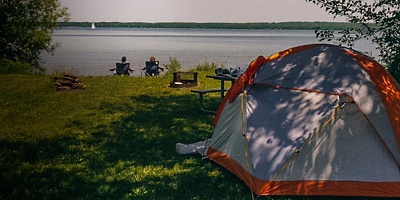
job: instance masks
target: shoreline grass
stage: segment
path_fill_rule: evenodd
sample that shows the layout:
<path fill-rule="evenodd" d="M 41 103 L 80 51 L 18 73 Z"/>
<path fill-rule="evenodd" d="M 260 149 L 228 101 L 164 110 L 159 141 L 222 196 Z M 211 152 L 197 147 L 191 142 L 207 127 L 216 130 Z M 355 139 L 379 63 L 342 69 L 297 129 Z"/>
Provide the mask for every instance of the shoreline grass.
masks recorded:
<path fill-rule="evenodd" d="M 212 115 L 201 112 L 198 106 L 198 96 L 190 93 L 190 89 L 168 88 L 170 77 L 153 77 L 149 78 L 133 77 L 78 77 L 87 86 L 86 90 L 71 92 L 57 92 L 52 87 L 51 77 L 47 75 L 0 75 L 0 107 L 1 111 L 0 118 L 2 122 L 0 139 L 1 199 L 197 199 L 226 199 L 247 188 L 243 186 L 229 189 L 221 194 L 213 187 L 221 187 L 220 182 L 225 182 L 225 178 L 215 164 L 209 161 L 202 161 L 200 156 L 183 156 L 176 154 L 175 143 L 191 143 L 206 139 L 212 132 Z M 214 107 L 218 104 L 218 96 L 209 98 Z M 199 87 L 207 87 L 213 83 L 205 83 L 201 78 Z M 243 184 L 237 179 L 237 185 Z"/>
<path fill-rule="evenodd" d="M 190 92 L 190 88 L 184 89 L 168 88 L 171 77 L 77 77 L 88 87 L 84 90 L 73 92 L 56 92 L 52 85 L 51 75 L 0 75 L 0 118 L 1 122 L 0 131 L 0 199 L 219 199 L 251 199 L 251 192 L 245 184 L 230 172 L 209 160 L 202 160 L 200 155 L 178 155 L 175 150 L 175 143 L 191 143 L 203 140 L 211 136 L 213 129 L 212 122 L 213 116 L 200 110 L 198 104 L 198 96 Z M 212 74 L 212 70 L 199 72 L 199 88 L 219 88 L 219 81 L 205 80 L 205 75 Z M 333 199 L 328 197 L 259 197 L 259 199 Z M 207 97 L 207 106 L 216 109 L 220 100 L 218 94 Z"/>

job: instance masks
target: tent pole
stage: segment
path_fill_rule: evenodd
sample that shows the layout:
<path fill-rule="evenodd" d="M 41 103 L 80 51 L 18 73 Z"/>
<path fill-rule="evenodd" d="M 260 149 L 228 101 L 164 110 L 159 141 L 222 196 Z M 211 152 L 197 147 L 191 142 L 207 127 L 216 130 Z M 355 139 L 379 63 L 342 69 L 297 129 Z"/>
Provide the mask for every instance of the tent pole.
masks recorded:
<path fill-rule="evenodd" d="M 287 162 L 285 162 L 285 163 L 275 176 L 273 177 L 271 181 L 274 181 L 280 174 L 289 164 L 300 152 L 301 149 L 306 145 L 328 125 L 339 113 L 341 109 L 341 107 L 339 104 L 334 110 L 334 112 L 329 118 L 326 122 L 324 122 L 322 126 L 316 131 L 315 130 L 314 134 L 309 137 L 305 142 L 301 144 L 299 148 L 298 147 Z"/>
<path fill-rule="evenodd" d="M 246 109 L 245 99 L 247 95 L 247 91 L 245 90 L 242 95 L 241 100 L 241 120 L 242 132 L 244 148 L 246 160 L 246 166 L 248 171 L 251 172 L 250 167 L 249 155 L 249 151 L 247 143 L 248 143 L 246 131 L 245 133 L 245 113 Z M 252 199 L 254 200 L 254 193 L 252 189 L 252 187 L 250 187 Z M 251 176 L 250 178 L 249 176 L 249 180 L 251 180 Z M 250 172 L 249 175 L 250 176 Z"/>

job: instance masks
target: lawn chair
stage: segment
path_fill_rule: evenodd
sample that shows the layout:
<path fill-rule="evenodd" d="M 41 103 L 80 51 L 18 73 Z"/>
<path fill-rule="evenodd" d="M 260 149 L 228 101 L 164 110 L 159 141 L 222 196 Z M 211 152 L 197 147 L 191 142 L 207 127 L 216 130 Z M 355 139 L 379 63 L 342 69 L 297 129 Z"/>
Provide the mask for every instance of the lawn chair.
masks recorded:
<path fill-rule="evenodd" d="M 130 73 L 128 72 L 133 72 L 134 70 L 130 68 L 130 63 L 116 63 L 116 68 L 112 69 L 109 70 L 114 72 L 114 75 L 120 75 L 118 76 L 128 75 L 129 77 Z"/>
<path fill-rule="evenodd" d="M 160 72 L 160 71 L 164 71 L 164 68 L 159 66 L 159 61 L 146 61 L 145 63 L 145 67 L 141 70 L 145 70 L 145 75 L 148 76 L 159 76 Z"/>

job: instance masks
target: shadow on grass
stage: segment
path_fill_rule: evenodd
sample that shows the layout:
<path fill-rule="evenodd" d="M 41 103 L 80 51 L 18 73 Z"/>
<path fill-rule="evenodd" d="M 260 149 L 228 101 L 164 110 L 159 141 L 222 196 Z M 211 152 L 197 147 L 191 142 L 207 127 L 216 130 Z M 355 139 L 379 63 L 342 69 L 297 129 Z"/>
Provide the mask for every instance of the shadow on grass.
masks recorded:
<path fill-rule="evenodd" d="M 247 188 L 241 187 L 229 187 L 232 183 L 226 182 L 225 177 L 222 173 L 218 172 L 210 176 L 216 168 L 214 164 L 209 161 L 202 161 L 200 156 L 183 156 L 176 153 L 175 148 L 176 142 L 191 143 L 206 139 L 211 136 L 213 127 L 211 123 L 213 119 L 212 115 L 200 111 L 197 103 L 198 99 L 191 95 L 170 96 L 166 97 L 143 95 L 138 97 L 131 97 L 132 102 L 139 108 L 132 109 L 127 106 L 127 115 L 119 121 L 115 121 L 111 125 L 113 139 L 99 139 L 109 137 L 106 127 L 99 128 L 97 132 L 93 132 L 94 137 L 103 141 L 102 148 L 107 150 L 104 158 L 105 162 L 115 164 L 122 163 L 123 167 L 116 170 L 121 174 L 130 174 L 131 177 L 122 177 L 130 183 L 122 185 L 117 181 L 115 187 L 124 190 L 113 194 L 120 194 L 119 198 L 131 197 L 136 199 L 140 198 L 145 199 L 217 199 L 228 198 L 230 194 L 234 196 L 242 190 Z M 103 105 L 101 109 L 106 113 L 126 106 L 122 105 Z M 218 102 L 219 98 L 213 98 L 208 102 L 212 104 Z"/>
<path fill-rule="evenodd" d="M 1 172 L 0 181 L 0 199 L 251 199 L 250 191 L 241 181 L 228 171 L 208 160 L 201 160 L 200 155 L 178 155 L 175 150 L 175 143 L 191 143 L 206 139 L 212 135 L 212 115 L 199 111 L 197 95 L 176 95 L 162 96 L 142 95 L 131 97 L 126 103 L 115 103 L 103 102 L 89 118 L 98 115 L 117 114 L 121 116 L 119 120 L 101 124 L 95 127 L 87 127 L 82 119 L 76 119 L 66 122 L 65 130 L 81 130 L 78 135 L 61 136 L 36 142 L 22 141 L 15 142 L 1 141 L 0 168 Z M 208 98 L 208 107 L 216 107 L 220 99 L 216 98 Z M 265 197 L 269 199 L 310 199 L 301 197 Z"/>
<path fill-rule="evenodd" d="M 207 160 L 202 161 L 200 155 L 178 155 L 175 150 L 175 143 L 191 143 L 206 139 L 212 135 L 212 116 L 199 110 L 196 95 L 179 95 L 159 96 L 144 95 L 131 97 L 129 101 L 124 103 L 114 103 L 104 102 L 97 108 L 96 115 L 119 114 L 121 119 L 108 123 L 102 123 L 95 127 L 87 127 L 83 119 L 76 119 L 66 122 L 65 130 L 78 130 L 81 134 L 65 136 L 60 136 L 35 142 L 20 140 L 18 142 L 0 141 L 1 148 L 0 157 L 1 164 L 0 189 L 0 199 L 197 199 L 223 199 L 246 190 L 244 186 L 232 187 L 232 183 L 226 182 L 226 176 L 236 179 L 232 174 L 224 175 L 219 167 Z M 209 106 L 217 108 L 219 98 L 209 98 Z M 242 184 L 238 179 L 236 184 Z"/>

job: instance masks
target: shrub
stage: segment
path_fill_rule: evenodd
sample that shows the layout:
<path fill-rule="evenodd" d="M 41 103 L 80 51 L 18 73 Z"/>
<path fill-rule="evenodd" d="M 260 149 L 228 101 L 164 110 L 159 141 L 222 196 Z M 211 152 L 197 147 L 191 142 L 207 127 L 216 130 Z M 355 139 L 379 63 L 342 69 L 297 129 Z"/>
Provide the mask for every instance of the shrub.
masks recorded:
<path fill-rule="evenodd" d="M 169 62 L 169 64 L 166 64 L 165 67 L 168 71 L 166 72 L 167 76 L 169 74 L 174 74 L 172 73 L 177 72 L 181 70 L 181 66 L 180 61 L 175 58 L 170 57 Z"/>
<path fill-rule="evenodd" d="M 4 59 L 0 59 L 0 74 L 23 74 L 32 72 L 32 68 L 33 69 L 31 64 L 22 62 L 14 61 L 13 61 L 9 59 L 3 58 Z"/>
<path fill-rule="evenodd" d="M 205 63 L 201 65 L 202 64 L 197 65 L 197 67 L 193 70 L 196 71 L 207 71 L 214 70 L 218 67 L 217 66 L 215 63 L 211 63 L 211 64 L 206 61 L 205 62 Z M 223 67 L 222 63 L 221 66 L 222 67 Z"/>

